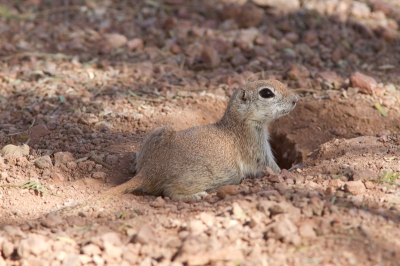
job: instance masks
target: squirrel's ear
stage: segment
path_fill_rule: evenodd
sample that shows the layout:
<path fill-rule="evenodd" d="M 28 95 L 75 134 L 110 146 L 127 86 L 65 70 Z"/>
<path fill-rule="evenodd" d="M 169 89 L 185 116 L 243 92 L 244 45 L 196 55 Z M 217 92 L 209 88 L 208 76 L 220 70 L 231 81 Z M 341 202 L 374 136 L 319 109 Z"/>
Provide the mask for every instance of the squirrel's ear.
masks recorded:
<path fill-rule="evenodd" d="M 238 97 L 241 103 L 246 103 L 250 100 L 250 96 L 249 93 L 244 90 L 241 90 L 239 93 Z"/>

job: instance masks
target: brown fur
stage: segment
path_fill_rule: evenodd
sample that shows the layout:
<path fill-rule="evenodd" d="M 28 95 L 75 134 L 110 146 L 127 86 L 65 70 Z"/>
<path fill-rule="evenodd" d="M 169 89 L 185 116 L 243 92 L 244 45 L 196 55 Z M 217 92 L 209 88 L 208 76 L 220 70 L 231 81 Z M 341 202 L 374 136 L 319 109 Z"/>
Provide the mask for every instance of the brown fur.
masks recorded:
<path fill-rule="evenodd" d="M 144 140 L 142 146 L 136 155 L 136 169 L 137 175 L 128 181 L 69 209 L 61 210 L 62 213 L 71 213 L 97 202 L 125 193 L 140 190 L 148 194 L 164 196 L 174 199 L 193 198 L 198 199 L 203 195 L 214 191 L 223 185 L 238 184 L 247 176 L 255 176 L 267 166 L 271 167 L 275 172 L 280 172 L 280 168 L 274 160 L 268 140 L 268 126 L 270 122 L 288 113 L 296 106 L 297 98 L 283 84 L 275 80 L 260 80 L 240 87 L 231 97 L 224 115 L 220 120 L 215 123 L 203 126 L 196 126 L 180 131 L 176 131 L 169 126 L 155 129 Z M 276 96 L 271 98 L 262 98 L 258 92 L 263 88 L 269 88 Z"/>

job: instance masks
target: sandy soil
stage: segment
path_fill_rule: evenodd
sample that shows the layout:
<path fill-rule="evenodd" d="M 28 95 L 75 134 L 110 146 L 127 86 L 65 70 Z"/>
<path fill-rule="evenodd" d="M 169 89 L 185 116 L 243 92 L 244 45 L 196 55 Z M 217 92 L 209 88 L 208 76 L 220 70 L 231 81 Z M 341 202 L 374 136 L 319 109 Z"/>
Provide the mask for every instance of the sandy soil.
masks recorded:
<path fill-rule="evenodd" d="M 18 149 L 0 155 L 0 265 L 319 265 L 399 265 L 400 257 L 400 88 L 400 3 L 394 0 L 376 1 L 328 0 L 301 1 L 287 0 L 285 5 L 262 7 L 267 1 L 244 2 L 240 1 L 191 1 L 175 0 L 153 1 L 61 1 L 29 0 L 0 3 L 0 149 L 8 144 L 29 146 L 29 153 L 17 155 Z M 98 194 L 131 178 L 131 160 L 147 132 L 168 123 L 177 129 L 214 122 L 223 114 L 226 103 L 233 91 L 245 82 L 274 77 L 287 84 L 300 100 L 294 111 L 271 125 L 271 142 L 279 165 L 286 170 L 297 164 L 296 170 L 247 179 L 238 186 L 225 187 L 199 201 L 178 201 L 136 193 L 124 195 L 97 205 L 74 216 L 58 216 L 50 213 Z"/>

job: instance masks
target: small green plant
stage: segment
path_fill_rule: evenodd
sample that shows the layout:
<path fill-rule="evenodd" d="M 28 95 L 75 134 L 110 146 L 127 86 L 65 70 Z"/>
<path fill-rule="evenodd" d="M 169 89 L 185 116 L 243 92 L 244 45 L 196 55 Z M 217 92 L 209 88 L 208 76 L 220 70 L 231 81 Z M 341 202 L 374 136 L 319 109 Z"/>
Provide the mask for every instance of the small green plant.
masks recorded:
<path fill-rule="evenodd" d="M 335 179 L 339 179 L 342 175 L 338 174 L 335 174 L 331 176 L 333 177 L 331 178 Z"/>
<path fill-rule="evenodd" d="M 39 193 L 46 194 L 50 194 L 55 196 L 62 197 L 62 196 L 53 192 L 49 190 L 46 190 L 43 185 L 38 182 L 28 180 L 21 184 L 6 184 L 0 185 L 0 187 L 15 187 L 25 189 L 31 189 Z"/>
<path fill-rule="evenodd" d="M 382 175 L 379 179 L 372 179 L 372 181 L 387 183 L 393 185 L 395 185 L 400 186 L 400 184 L 395 183 L 395 181 L 399 178 L 400 174 L 397 174 L 394 172 L 393 171 L 389 173 L 386 171 L 384 171 Z"/>
<path fill-rule="evenodd" d="M 73 228 L 84 231 L 86 232 L 91 230 L 93 226 L 93 224 L 91 224 L 87 226 L 80 226 L 73 224 Z"/>
<path fill-rule="evenodd" d="M 380 112 L 383 117 L 387 117 L 388 116 L 386 112 L 380 104 L 381 103 L 377 102 L 375 104 L 375 108 Z"/>

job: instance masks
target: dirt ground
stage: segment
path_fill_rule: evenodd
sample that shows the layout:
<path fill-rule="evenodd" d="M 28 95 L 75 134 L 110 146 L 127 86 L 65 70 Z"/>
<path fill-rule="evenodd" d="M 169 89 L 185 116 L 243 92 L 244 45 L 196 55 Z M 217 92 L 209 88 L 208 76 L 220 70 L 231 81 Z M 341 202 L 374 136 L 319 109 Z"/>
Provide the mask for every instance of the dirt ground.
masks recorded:
<path fill-rule="evenodd" d="M 135 1 L 17 0 L 0 2 L 0 146 L 28 144 L 29 152 L 20 148 L 1 152 L 0 161 L 0 265 L 295 265 L 400 265 L 400 84 L 400 2 L 396 0 L 368 1 L 339 0 L 229 1 L 139 0 Z M 49 213 L 98 194 L 131 178 L 131 160 L 147 132 L 168 123 L 177 129 L 214 122 L 221 117 L 229 97 L 235 89 L 249 81 L 276 78 L 287 84 L 299 98 L 298 106 L 287 116 L 275 121 L 271 127 L 271 143 L 279 165 L 285 169 L 300 166 L 294 170 L 245 180 L 238 186 L 226 187 L 199 201 L 173 201 L 167 198 L 136 194 L 127 194 L 97 205 L 76 215 L 58 216 Z"/>

